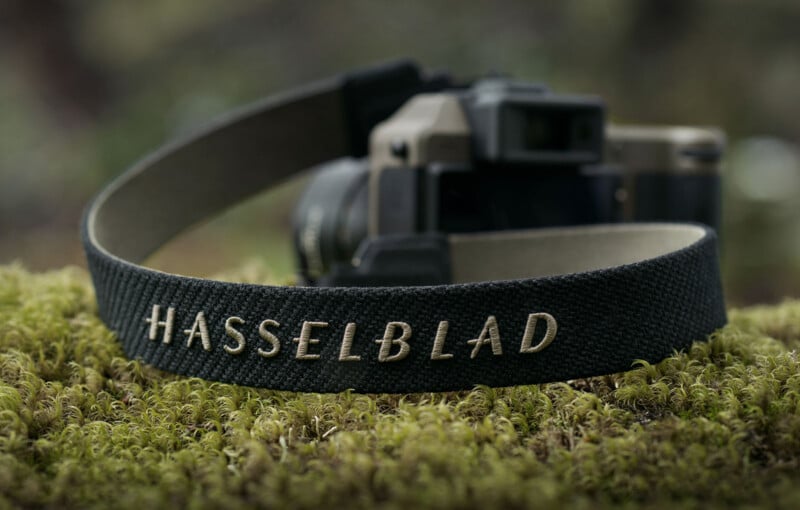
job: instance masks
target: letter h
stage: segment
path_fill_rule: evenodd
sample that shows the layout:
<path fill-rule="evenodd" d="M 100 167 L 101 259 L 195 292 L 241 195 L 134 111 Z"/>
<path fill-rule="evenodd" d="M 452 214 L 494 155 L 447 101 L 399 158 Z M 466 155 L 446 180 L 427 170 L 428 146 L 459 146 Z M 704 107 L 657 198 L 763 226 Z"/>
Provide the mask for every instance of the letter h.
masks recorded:
<path fill-rule="evenodd" d="M 163 343 L 168 344 L 171 342 L 173 330 L 175 311 L 174 307 L 168 307 L 165 320 L 160 320 L 160 305 L 153 305 L 151 316 L 145 319 L 145 322 L 149 323 L 149 340 L 153 341 L 157 339 L 158 331 L 160 327 L 164 328 L 162 340 Z"/>

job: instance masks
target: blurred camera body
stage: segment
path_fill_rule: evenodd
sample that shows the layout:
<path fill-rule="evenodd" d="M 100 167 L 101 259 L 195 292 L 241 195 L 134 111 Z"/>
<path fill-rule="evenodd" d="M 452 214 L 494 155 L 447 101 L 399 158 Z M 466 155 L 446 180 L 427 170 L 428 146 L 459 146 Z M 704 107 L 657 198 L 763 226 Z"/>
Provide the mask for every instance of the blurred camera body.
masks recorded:
<path fill-rule="evenodd" d="M 720 166 L 725 140 L 724 134 L 717 128 L 662 126 L 609 125 L 606 129 L 606 165 L 610 170 L 619 174 L 622 179 L 622 221 L 648 221 L 693 222 L 702 223 L 717 229 L 720 223 L 721 200 L 720 187 Z"/>
<path fill-rule="evenodd" d="M 318 168 L 294 214 L 294 240 L 303 282 L 322 285 L 417 285 L 447 281 L 446 235 L 626 221 L 690 221 L 718 228 L 720 203 L 720 166 L 724 137 L 717 129 L 634 126 L 606 126 L 604 103 L 597 97 L 554 94 L 542 85 L 492 78 L 477 81 L 472 87 L 413 96 L 406 104 L 372 130 L 368 158 L 340 160 Z"/>

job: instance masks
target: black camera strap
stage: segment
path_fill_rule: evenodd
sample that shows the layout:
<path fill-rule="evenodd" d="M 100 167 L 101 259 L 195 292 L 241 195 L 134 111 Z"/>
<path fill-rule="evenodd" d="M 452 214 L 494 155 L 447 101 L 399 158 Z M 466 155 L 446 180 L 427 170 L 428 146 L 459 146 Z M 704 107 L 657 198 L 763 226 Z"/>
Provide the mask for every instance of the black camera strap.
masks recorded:
<path fill-rule="evenodd" d="M 478 384 L 505 386 L 563 380 L 625 371 L 637 360 L 656 361 L 705 337 L 726 322 L 714 232 L 695 225 L 631 224 L 453 236 L 447 238 L 454 280 L 466 283 L 415 287 L 287 287 L 231 283 L 169 274 L 139 265 L 142 260 L 185 228 L 307 168 L 339 157 L 364 155 L 368 130 L 414 93 L 444 87 L 443 78 L 421 79 L 413 66 L 398 63 L 334 79 L 252 106 L 181 142 L 168 145 L 135 165 L 95 198 L 84 216 L 83 239 L 102 319 L 117 333 L 127 355 L 171 372 L 237 384 L 299 391 L 418 392 L 468 389 Z"/>

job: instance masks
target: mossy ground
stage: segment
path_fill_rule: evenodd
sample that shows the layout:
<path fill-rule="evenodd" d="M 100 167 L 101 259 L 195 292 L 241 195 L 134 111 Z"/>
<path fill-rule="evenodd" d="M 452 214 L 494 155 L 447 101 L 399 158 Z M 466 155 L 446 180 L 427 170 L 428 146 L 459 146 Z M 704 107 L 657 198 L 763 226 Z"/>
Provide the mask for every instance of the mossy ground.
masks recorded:
<path fill-rule="evenodd" d="M 98 318 L 88 277 L 77 268 L 33 275 L 18 266 L 4 266 L 0 271 L 0 507 L 100 508 L 209 507 L 390 508 L 441 507 L 466 508 L 663 508 L 796 507 L 800 497 L 800 366 L 795 351 L 800 345 L 800 302 L 731 311 L 731 324 L 710 339 L 655 365 L 641 365 L 628 373 L 565 383 L 497 389 L 479 387 L 470 392 L 389 396 L 295 394 L 239 387 L 166 374 L 124 357 L 114 338 Z"/>

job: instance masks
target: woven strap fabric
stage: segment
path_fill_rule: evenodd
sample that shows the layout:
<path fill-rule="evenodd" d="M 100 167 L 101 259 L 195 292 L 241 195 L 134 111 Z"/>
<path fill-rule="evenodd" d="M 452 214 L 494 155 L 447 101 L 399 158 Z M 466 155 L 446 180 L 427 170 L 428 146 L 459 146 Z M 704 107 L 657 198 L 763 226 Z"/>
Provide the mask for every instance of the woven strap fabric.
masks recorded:
<path fill-rule="evenodd" d="M 354 135 L 353 79 L 332 79 L 242 110 L 190 138 L 163 148 L 130 169 L 96 197 L 85 213 L 82 235 L 102 319 L 115 331 L 127 355 L 171 372 L 242 385 L 297 391 L 417 392 L 471 389 L 476 385 L 504 386 L 547 382 L 613 373 L 630 369 L 635 360 L 654 362 L 707 336 L 726 322 L 714 232 L 703 227 L 688 225 L 626 225 L 557 229 L 488 236 L 453 235 L 449 240 L 454 267 L 465 266 L 466 283 L 433 286 L 326 288 L 271 286 L 231 283 L 169 274 L 139 265 L 147 256 L 186 227 L 302 170 L 337 157 L 358 154 L 366 143 Z M 498 270 L 506 253 L 514 271 Z M 485 255 L 485 272 L 475 261 Z M 502 278 L 490 281 L 473 281 L 477 278 Z"/>

